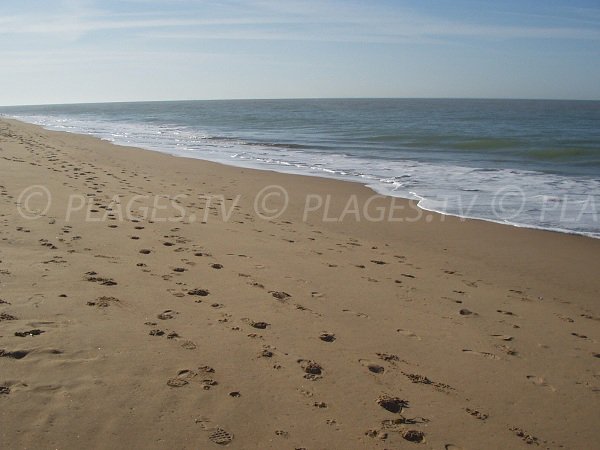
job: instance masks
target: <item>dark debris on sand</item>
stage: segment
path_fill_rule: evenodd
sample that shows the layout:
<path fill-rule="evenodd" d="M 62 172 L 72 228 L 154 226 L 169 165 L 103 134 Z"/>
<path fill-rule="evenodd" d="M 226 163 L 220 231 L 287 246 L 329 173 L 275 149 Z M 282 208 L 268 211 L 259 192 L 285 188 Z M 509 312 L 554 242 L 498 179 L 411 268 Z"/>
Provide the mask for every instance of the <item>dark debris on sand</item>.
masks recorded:
<path fill-rule="evenodd" d="M 36 336 L 46 332 L 38 329 L 34 329 L 32 330 L 16 332 L 14 334 L 15 336 L 20 337 Z"/>

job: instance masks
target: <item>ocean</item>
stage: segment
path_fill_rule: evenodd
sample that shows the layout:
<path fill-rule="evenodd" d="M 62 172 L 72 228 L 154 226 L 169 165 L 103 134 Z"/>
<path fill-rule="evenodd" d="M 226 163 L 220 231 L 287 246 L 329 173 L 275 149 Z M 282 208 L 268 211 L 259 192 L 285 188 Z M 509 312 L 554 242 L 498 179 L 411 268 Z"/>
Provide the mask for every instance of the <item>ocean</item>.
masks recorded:
<path fill-rule="evenodd" d="M 147 102 L 0 107 L 1 114 L 56 130 L 90 134 L 115 143 L 136 146 L 152 150 L 239 166 L 340 179 L 358 182 L 382 194 L 418 200 L 420 208 L 446 214 L 492 221 L 513 225 L 580 234 L 600 238 L 600 101 L 588 101 L 454 99 L 295 99 L 291 100 L 242 100 Z"/>

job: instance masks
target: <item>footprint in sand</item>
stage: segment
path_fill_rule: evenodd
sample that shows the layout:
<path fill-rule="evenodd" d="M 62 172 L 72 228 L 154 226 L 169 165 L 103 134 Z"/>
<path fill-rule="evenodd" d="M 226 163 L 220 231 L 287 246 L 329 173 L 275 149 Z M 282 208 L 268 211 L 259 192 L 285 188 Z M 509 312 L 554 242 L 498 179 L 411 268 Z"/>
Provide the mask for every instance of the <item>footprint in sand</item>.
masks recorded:
<path fill-rule="evenodd" d="M 4 357 L 14 359 L 18 359 L 16 360 L 22 359 L 27 356 L 30 352 L 30 351 L 23 350 L 9 351 L 2 349 L 0 349 L 0 357 Z"/>
<path fill-rule="evenodd" d="M 382 394 L 376 399 L 376 403 L 383 408 L 390 412 L 400 414 L 398 413 L 402 413 L 403 409 L 408 407 L 409 404 L 408 401 L 401 399 L 398 397 L 393 397 L 386 394 Z"/>
<path fill-rule="evenodd" d="M 348 309 L 344 309 L 341 311 L 346 312 L 352 314 L 358 317 L 366 318 L 370 317 L 367 314 L 359 312 L 356 312 Z"/>
<path fill-rule="evenodd" d="M 420 337 L 413 332 L 409 330 L 399 329 L 395 330 L 400 334 L 406 337 L 409 337 L 414 338 L 418 340 L 422 340 L 421 337 Z"/>
<path fill-rule="evenodd" d="M 180 298 L 186 297 L 184 292 L 180 292 L 176 291 L 173 289 L 167 289 L 167 292 L 169 292 L 174 296 Z"/>
<path fill-rule="evenodd" d="M 379 352 L 375 354 L 384 361 L 389 362 L 393 364 L 400 361 L 400 359 L 397 355 L 385 353 L 381 353 Z"/>
<path fill-rule="evenodd" d="M 188 295 L 196 296 L 200 296 L 205 297 L 203 296 L 208 296 L 210 292 L 208 291 L 209 290 L 196 288 L 189 291 L 188 290 Z"/>
<path fill-rule="evenodd" d="M 557 314 L 557 317 L 562 320 L 566 322 L 573 323 L 574 323 L 574 320 L 571 318 L 566 316 L 560 315 L 562 314 Z"/>
<path fill-rule="evenodd" d="M 483 413 L 475 409 L 472 409 L 467 407 L 465 410 L 468 414 L 476 418 L 476 419 L 484 421 L 485 420 L 489 417 L 489 415 L 485 413 Z"/>
<path fill-rule="evenodd" d="M 385 372 L 385 368 L 382 366 L 371 361 L 366 360 L 362 359 L 359 359 L 360 364 L 364 367 L 366 367 L 369 371 L 369 372 L 377 374 L 381 374 Z"/>
<path fill-rule="evenodd" d="M 388 437 L 388 433 L 383 430 L 372 429 L 368 429 L 364 434 L 369 437 L 372 438 L 381 439 L 379 440 L 385 441 Z"/>
<path fill-rule="evenodd" d="M 269 291 L 269 293 L 271 293 L 273 297 L 279 300 L 285 300 L 290 297 L 291 297 L 291 295 L 285 292 L 281 291 Z"/>
<path fill-rule="evenodd" d="M 110 278 L 97 276 L 98 274 L 94 271 L 89 271 L 91 272 L 86 272 L 85 280 L 91 282 L 96 282 L 102 284 L 100 285 L 108 286 L 112 286 L 117 285 L 117 282 Z"/>
<path fill-rule="evenodd" d="M 233 434 L 232 434 L 221 428 L 214 428 L 209 430 L 209 440 L 219 445 L 226 445 L 232 442 L 233 438 Z"/>
<path fill-rule="evenodd" d="M 512 336 L 499 334 L 493 334 L 489 336 L 495 337 L 504 341 L 512 341 L 514 338 Z"/>
<path fill-rule="evenodd" d="M 425 433 L 421 431 L 417 430 L 407 430 L 402 433 L 402 437 L 406 440 L 411 442 L 420 443 L 424 442 L 425 437 Z"/>
<path fill-rule="evenodd" d="M 518 351 L 514 348 L 507 345 L 495 345 L 496 349 L 497 348 L 504 353 L 511 356 L 516 356 L 518 355 Z"/>
<path fill-rule="evenodd" d="M 534 444 L 538 447 L 540 443 L 538 438 L 526 432 L 522 429 L 518 427 L 512 427 L 508 429 L 514 432 L 515 435 L 523 440 L 525 443 L 530 444 Z"/>
<path fill-rule="evenodd" d="M 161 320 L 167 320 L 172 319 L 178 314 L 176 311 L 172 310 L 166 310 L 161 313 L 157 315 L 157 318 Z"/>
<path fill-rule="evenodd" d="M 0 322 L 5 321 L 18 320 L 18 318 L 17 317 L 7 313 L 0 313 Z"/>
<path fill-rule="evenodd" d="M 546 387 L 552 391 L 552 392 L 556 392 L 556 388 L 555 388 L 547 383 L 547 382 L 544 377 L 532 375 L 527 375 L 527 379 L 535 385 L 538 386 L 542 387 Z"/>
<path fill-rule="evenodd" d="M 454 390 L 454 388 L 444 383 L 437 382 L 431 381 L 428 377 L 418 374 L 401 371 L 401 373 L 409 379 L 412 383 L 419 384 L 429 385 L 441 391 Z"/>
<path fill-rule="evenodd" d="M 596 317 L 592 315 L 588 314 L 580 314 L 580 316 L 591 320 L 600 321 L 600 317 Z"/>
<path fill-rule="evenodd" d="M 186 380 L 182 378 L 181 378 L 176 377 L 172 378 L 167 381 L 167 385 L 171 387 L 181 387 L 187 385 L 189 382 Z"/>
<path fill-rule="evenodd" d="M 304 378 L 314 381 L 322 377 L 323 373 L 323 367 L 319 364 L 313 361 L 309 360 L 298 360 L 302 368 L 305 373 Z"/>
<path fill-rule="evenodd" d="M 261 357 L 270 358 L 274 356 L 274 354 L 271 350 L 267 349 L 263 349 L 260 355 Z"/>
<path fill-rule="evenodd" d="M 234 438 L 233 434 L 219 427 L 211 427 L 211 419 L 204 417 L 200 417 L 202 418 L 195 419 L 195 423 L 199 424 L 205 431 L 209 433 L 209 440 L 217 444 L 222 445 L 226 445 L 230 443 Z"/>
<path fill-rule="evenodd" d="M 115 297 L 102 296 L 93 301 L 88 301 L 87 304 L 89 306 L 95 306 L 99 308 L 106 308 L 110 306 L 111 304 L 120 302 L 120 300 Z"/>
<path fill-rule="evenodd" d="M 181 344 L 181 347 L 188 350 L 194 350 L 198 347 L 197 346 L 193 341 L 188 340 L 184 340 Z"/>
<path fill-rule="evenodd" d="M 319 339 L 325 342 L 326 342 L 330 343 L 335 341 L 337 339 L 336 338 L 335 334 L 327 332 L 323 332 L 319 335 Z"/>
<path fill-rule="evenodd" d="M 500 358 L 496 355 L 492 353 L 486 352 L 481 352 L 468 349 L 463 349 L 462 351 L 466 353 L 467 353 L 484 357 L 488 359 L 499 360 Z"/>
<path fill-rule="evenodd" d="M 207 367 L 209 366 L 204 366 L 199 368 L 199 372 L 187 369 L 179 370 L 176 376 L 169 379 L 166 384 L 170 387 L 179 388 L 187 385 L 193 381 L 201 384 L 204 390 L 209 390 L 213 386 L 218 385 L 218 382 L 209 378 L 199 379 L 200 372 L 213 373 L 214 369 Z"/>
<path fill-rule="evenodd" d="M 572 335 L 579 338 L 585 339 L 589 338 L 585 335 L 580 334 L 573 332 L 570 334 Z"/>

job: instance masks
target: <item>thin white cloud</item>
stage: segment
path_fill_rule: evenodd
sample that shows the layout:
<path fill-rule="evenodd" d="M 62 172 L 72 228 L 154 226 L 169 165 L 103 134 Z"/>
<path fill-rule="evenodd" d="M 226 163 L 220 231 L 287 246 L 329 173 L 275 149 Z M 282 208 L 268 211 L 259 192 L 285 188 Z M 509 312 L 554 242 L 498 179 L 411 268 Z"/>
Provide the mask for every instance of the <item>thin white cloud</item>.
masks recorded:
<path fill-rule="evenodd" d="M 138 19 L 91 20 L 87 19 L 75 20 L 67 16 L 51 16 L 41 20 L 32 22 L 30 18 L 15 17 L 5 18 L 0 34 L 49 34 L 72 33 L 87 33 L 99 31 L 123 29 L 127 30 L 188 27 L 209 26 L 250 25 L 273 24 L 273 21 L 254 19 L 180 19 L 176 18 Z M 297 23 L 292 20 L 276 22 L 279 23 Z"/>
<path fill-rule="evenodd" d="M 141 30 L 152 30 L 152 38 L 175 39 L 183 38 L 213 39 L 292 40 L 354 42 L 405 42 L 412 39 L 432 39 L 468 37 L 482 39 L 559 39 L 600 40 L 600 27 L 486 25 L 444 20 L 419 14 L 409 10 L 370 8 L 365 4 L 329 2 L 309 2 L 256 0 L 249 2 L 220 3 L 216 11 L 223 16 L 195 18 L 191 15 L 182 17 L 166 12 L 117 14 L 96 9 L 90 2 L 87 8 L 79 4 L 78 8 L 68 10 L 63 14 L 13 15 L 0 18 L 0 35 L 44 35 L 49 38 L 53 36 L 76 39 L 90 33 L 117 30 L 137 36 Z"/>

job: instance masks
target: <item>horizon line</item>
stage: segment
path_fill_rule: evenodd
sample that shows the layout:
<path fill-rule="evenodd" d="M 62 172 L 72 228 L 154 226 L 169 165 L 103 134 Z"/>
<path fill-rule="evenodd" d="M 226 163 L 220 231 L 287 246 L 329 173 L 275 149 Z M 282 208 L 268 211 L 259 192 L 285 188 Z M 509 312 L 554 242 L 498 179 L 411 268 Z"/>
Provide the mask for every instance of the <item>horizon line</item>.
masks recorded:
<path fill-rule="evenodd" d="M 514 97 L 391 97 L 368 96 L 364 97 L 276 97 L 270 98 L 266 97 L 262 98 L 225 98 L 203 99 L 174 99 L 152 100 L 123 100 L 101 101 L 82 101 L 62 103 L 17 104 L 4 105 L 0 105 L 0 108 L 23 107 L 52 106 L 83 105 L 112 104 L 139 103 L 196 102 L 225 101 L 281 101 L 304 100 L 490 100 L 535 101 L 554 101 L 577 102 L 598 102 L 600 99 L 555 98 L 536 98 Z"/>

